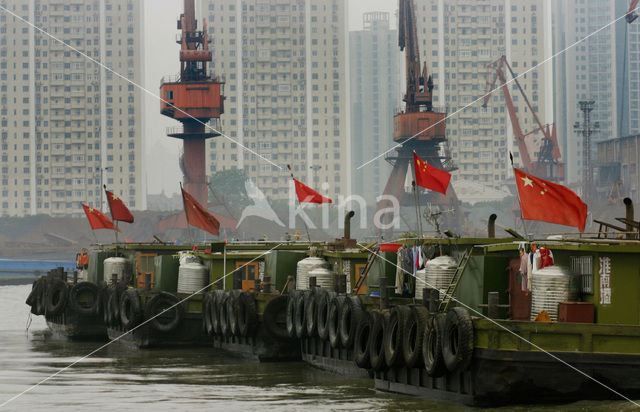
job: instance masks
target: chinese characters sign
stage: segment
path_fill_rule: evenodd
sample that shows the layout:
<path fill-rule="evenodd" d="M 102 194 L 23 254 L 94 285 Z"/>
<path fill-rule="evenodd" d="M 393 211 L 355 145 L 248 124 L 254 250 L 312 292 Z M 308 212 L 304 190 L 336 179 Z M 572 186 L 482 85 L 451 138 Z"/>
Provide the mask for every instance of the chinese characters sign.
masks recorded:
<path fill-rule="evenodd" d="M 600 304 L 611 304 L 611 261 L 610 257 L 599 257 L 599 267 L 600 289 Z"/>

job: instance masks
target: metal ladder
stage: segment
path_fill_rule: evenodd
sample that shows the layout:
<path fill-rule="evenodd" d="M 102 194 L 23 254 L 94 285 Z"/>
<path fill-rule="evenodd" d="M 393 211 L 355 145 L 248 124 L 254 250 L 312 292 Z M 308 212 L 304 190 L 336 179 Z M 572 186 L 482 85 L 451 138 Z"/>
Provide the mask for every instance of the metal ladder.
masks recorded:
<path fill-rule="evenodd" d="M 370 249 L 370 255 L 369 255 L 364 269 L 362 273 L 359 277 L 353 289 L 352 293 L 356 295 L 359 291 L 362 285 L 365 281 L 369 272 L 373 265 L 378 255 L 380 248 L 378 244 Z"/>
<path fill-rule="evenodd" d="M 444 294 L 438 307 L 438 312 L 442 313 L 447 311 L 452 298 L 455 293 L 460 279 L 468 263 L 471 256 L 472 247 L 464 251 L 461 257 L 453 277 Z"/>

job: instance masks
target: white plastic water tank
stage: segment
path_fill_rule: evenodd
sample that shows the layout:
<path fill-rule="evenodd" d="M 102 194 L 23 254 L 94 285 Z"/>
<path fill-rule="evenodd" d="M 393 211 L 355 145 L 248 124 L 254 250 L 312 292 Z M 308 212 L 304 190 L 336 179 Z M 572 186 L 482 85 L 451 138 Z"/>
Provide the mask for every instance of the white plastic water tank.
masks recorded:
<path fill-rule="evenodd" d="M 422 299 L 424 288 L 437 288 L 440 292 L 440 299 L 444 298 L 446 290 L 455 274 L 458 264 L 457 260 L 449 256 L 443 255 L 444 256 L 439 256 L 426 262 L 424 269 L 418 270 L 416 274 L 416 286 L 415 299 Z"/>
<path fill-rule="evenodd" d="M 558 304 L 562 302 L 575 300 L 577 292 L 575 281 L 576 279 L 566 267 L 552 265 L 532 272 L 532 294 L 531 321 L 542 311 L 546 310 L 553 321 L 557 321 L 558 315 Z"/>
<path fill-rule="evenodd" d="M 194 293 L 199 291 L 207 286 L 209 282 L 209 271 L 207 267 L 198 262 L 187 262 L 189 263 L 180 264 L 179 269 L 177 291 L 179 293 Z"/>
<path fill-rule="evenodd" d="M 122 257 L 112 257 L 106 258 L 103 262 L 103 272 L 104 282 L 110 283 L 112 279 L 112 274 L 117 274 L 117 279 L 120 281 L 125 279 L 128 274 L 128 264 L 126 259 Z"/>
<path fill-rule="evenodd" d="M 319 257 L 309 257 L 299 261 L 297 265 L 296 282 L 296 290 L 309 290 L 309 273 L 313 270 L 318 268 L 322 268 L 329 269 L 329 263 L 325 260 Z"/>
<path fill-rule="evenodd" d="M 335 273 L 332 271 L 324 267 L 319 267 L 312 270 L 308 273 L 308 278 L 315 277 L 316 279 L 316 285 L 324 289 L 333 290 L 335 283 Z"/>

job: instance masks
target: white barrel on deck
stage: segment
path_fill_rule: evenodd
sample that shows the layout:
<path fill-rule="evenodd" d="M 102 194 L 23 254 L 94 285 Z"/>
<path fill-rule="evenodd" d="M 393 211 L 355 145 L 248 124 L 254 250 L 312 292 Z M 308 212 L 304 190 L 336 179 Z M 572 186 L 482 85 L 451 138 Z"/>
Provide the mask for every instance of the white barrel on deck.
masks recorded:
<path fill-rule="evenodd" d="M 316 279 L 316 286 L 320 287 L 324 289 L 333 290 L 335 283 L 335 273 L 332 271 L 324 267 L 319 267 L 312 270 L 308 273 L 308 278 L 315 277 Z"/>
<path fill-rule="evenodd" d="M 194 293 L 199 291 L 209 284 L 209 271 L 207 267 L 197 262 L 187 262 L 189 263 L 180 264 L 179 269 L 177 291 L 179 293 Z"/>
<path fill-rule="evenodd" d="M 416 274 L 416 285 L 415 298 L 421 300 L 423 296 L 423 288 L 434 288 L 439 290 L 440 294 L 440 299 L 444 299 L 446 290 L 450 284 L 456 271 L 458 264 L 457 260 L 449 256 L 443 255 L 445 256 L 439 256 L 426 262 L 424 269 L 418 270 Z"/>
<path fill-rule="evenodd" d="M 575 286 L 574 277 L 567 268 L 560 266 L 552 265 L 532 272 L 532 288 L 531 321 L 542 311 L 546 310 L 553 321 L 557 321 L 558 317 L 558 304 L 562 302 L 575 300 L 577 291 Z"/>
<path fill-rule="evenodd" d="M 329 263 L 325 260 L 319 257 L 309 257 L 299 261 L 297 265 L 296 282 L 296 290 L 309 290 L 309 274 L 312 270 L 320 268 L 329 269 Z"/>
<path fill-rule="evenodd" d="M 116 274 L 119 281 L 125 280 L 127 274 L 128 268 L 127 260 L 122 257 L 112 257 L 106 258 L 103 262 L 103 276 L 105 281 L 109 283 L 111 282 L 113 274 Z"/>

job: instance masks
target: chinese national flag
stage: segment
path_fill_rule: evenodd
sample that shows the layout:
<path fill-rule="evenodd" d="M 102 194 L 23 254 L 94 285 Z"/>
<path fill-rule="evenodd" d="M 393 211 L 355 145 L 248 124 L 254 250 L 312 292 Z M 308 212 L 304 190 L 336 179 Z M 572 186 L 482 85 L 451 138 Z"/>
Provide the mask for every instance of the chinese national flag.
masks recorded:
<path fill-rule="evenodd" d="M 320 204 L 325 203 L 332 203 L 331 199 L 323 196 L 311 188 L 297 180 L 293 178 L 295 186 L 296 194 L 300 203 L 306 202 L 307 203 L 316 203 Z"/>
<path fill-rule="evenodd" d="M 573 191 L 559 184 L 547 181 L 526 173 L 518 169 L 514 168 L 523 219 L 534 220 L 577 227 L 583 233 L 587 216 L 587 206 Z"/>
<path fill-rule="evenodd" d="M 118 221 L 122 221 L 130 223 L 134 223 L 134 218 L 130 211 L 125 205 L 121 199 L 112 192 L 107 190 L 105 186 L 105 190 L 107 197 L 111 213 L 112 219 Z"/>
<path fill-rule="evenodd" d="M 416 184 L 422 187 L 439 192 L 445 195 L 452 175 L 445 171 L 434 167 L 422 160 L 414 151 L 414 165 Z"/>
<path fill-rule="evenodd" d="M 195 198 L 183 189 L 181 189 L 182 193 L 185 212 L 188 224 L 199 228 L 217 236 L 219 235 L 219 230 L 220 224 L 216 218 L 205 208 L 197 202 Z"/>
<path fill-rule="evenodd" d="M 82 204 L 83 208 L 91 227 L 93 230 L 100 229 L 105 229 L 120 230 L 114 226 L 112 221 L 100 211 L 84 204 Z"/>

